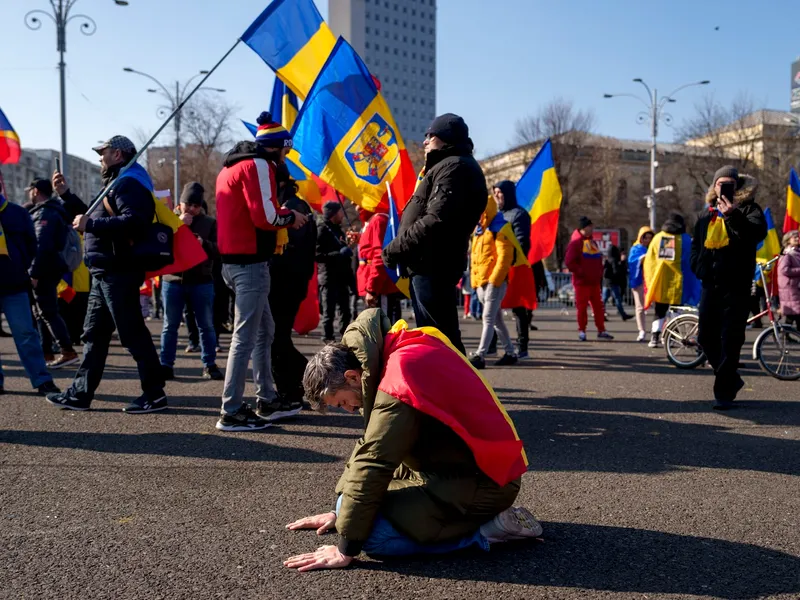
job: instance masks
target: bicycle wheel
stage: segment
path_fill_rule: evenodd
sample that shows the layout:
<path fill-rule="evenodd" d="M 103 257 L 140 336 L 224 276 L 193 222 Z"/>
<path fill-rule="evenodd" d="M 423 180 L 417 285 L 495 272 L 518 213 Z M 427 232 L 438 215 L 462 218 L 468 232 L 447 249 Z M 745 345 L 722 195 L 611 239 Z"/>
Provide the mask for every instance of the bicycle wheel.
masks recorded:
<path fill-rule="evenodd" d="M 664 329 L 662 337 L 668 360 L 679 369 L 693 369 L 705 362 L 706 358 L 697 342 L 699 316 L 692 314 L 682 314 L 669 321 Z"/>
<path fill-rule="evenodd" d="M 770 375 L 780 380 L 789 381 L 800 379 L 800 332 L 793 327 L 781 324 L 776 324 L 777 330 L 777 335 L 772 327 L 765 329 L 759 336 L 754 344 L 753 355 L 758 361 L 762 369 Z"/>

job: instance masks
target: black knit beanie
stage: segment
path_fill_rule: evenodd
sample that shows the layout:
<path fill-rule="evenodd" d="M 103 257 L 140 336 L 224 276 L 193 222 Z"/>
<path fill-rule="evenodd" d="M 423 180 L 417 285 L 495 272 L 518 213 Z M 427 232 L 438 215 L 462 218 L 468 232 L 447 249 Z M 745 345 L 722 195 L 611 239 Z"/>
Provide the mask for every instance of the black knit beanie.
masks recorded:
<path fill-rule="evenodd" d="M 588 217 L 584 216 L 581 216 L 578 222 L 578 229 L 581 230 L 591 225 L 593 225 L 593 222 Z"/>
<path fill-rule="evenodd" d="M 738 170 L 735 166 L 727 165 L 716 171 L 714 175 L 713 184 L 715 184 L 720 178 L 727 177 L 732 178 L 738 181 L 739 173 L 738 175 Z"/>
<path fill-rule="evenodd" d="M 189 182 L 184 187 L 180 197 L 180 202 L 193 205 L 202 206 L 204 202 L 204 187 L 198 182 Z"/>

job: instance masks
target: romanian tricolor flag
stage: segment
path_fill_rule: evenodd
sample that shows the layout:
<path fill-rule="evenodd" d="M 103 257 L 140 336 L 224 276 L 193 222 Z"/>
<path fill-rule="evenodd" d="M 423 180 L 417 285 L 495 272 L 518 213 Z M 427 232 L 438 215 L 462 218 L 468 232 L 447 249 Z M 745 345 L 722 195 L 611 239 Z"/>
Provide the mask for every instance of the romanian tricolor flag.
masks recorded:
<path fill-rule="evenodd" d="M 169 226 L 173 231 L 173 250 L 174 262 L 156 272 L 146 273 L 147 278 L 155 277 L 161 275 L 179 273 L 192 268 L 203 262 L 208 258 L 200 243 L 190 229 L 162 202 L 155 197 L 153 183 L 147 171 L 138 163 L 134 163 L 130 167 L 122 171 L 117 180 L 118 181 L 125 177 L 131 177 L 135 179 L 151 192 L 155 208 L 154 222 Z"/>
<path fill-rule="evenodd" d="M 552 151 L 551 139 L 548 139 L 539 151 L 518 182 L 516 188 L 518 205 L 528 211 L 531 217 L 531 245 L 528 257 L 529 264 L 534 264 L 550 255 L 553 250 L 557 235 L 562 193 L 556 172 Z"/>
<path fill-rule="evenodd" d="M 501 234 L 511 241 L 514 248 L 514 256 L 508 276 L 508 284 L 506 293 L 501 304 L 502 309 L 511 309 L 519 307 L 523 307 L 534 311 L 537 307 L 537 295 L 535 282 L 532 269 L 510 224 L 504 217 L 502 212 L 498 212 L 489 225 L 488 229 L 493 232 L 496 236 Z M 490 196 L 489 201 L 490 205 L 496 206 L 494 199 Z"/>
<path fill-rule="evenodd" d="M 400 213 L 414 190 L 416 178 L 410 158 L 389 108 L 363 61 L 343 38 L 339 39 L 304 102 L 292 132 L 294 145 L 303 166 L 359 206 L 371 212 L 388 212 L 388 183 Z"/>
<path fill-rule="evenodd" d="M 792 168 L 790 174 L 789 185 L 787 191 L 787 202 L 786 213 L 783 228 L 784 233 L 800 229 L 800 179 L 796 171 Z"/>
<path fill-rule="evenodd" d="M 469 447 L 480 470 L 501 487 L 526 473 L 528 466 L 527 457 L 512 420 L 489 384 L 481 375 L 438 329 L 430 327 L 408 329 L 407 323 L 401 320 L 396 323 L 384 339 L 384 370 L 379 386 L 379 390 L 439 421 L 454 431 Z"/>
<path fill-rule="evenodd" d="M 390 190 L 389 192 L 389 209 L 388 213 L 389 219 L 382 244 L 382 248 L 386 248 L 395 238 L 399 230 L 400 222 L 399 213 Z M 384 265 L 384 266 L 390 278 L 397 288 L 408 298 L 410 298 L 410 282 L 408 276 L 401 276 L 400 268 L 390 269 Z"/>
<path fill-rule="evenodd" d="M 251 25 L 240 39 L 260 56 L 299 98 L 305 98 L 335 45 L 336 39 L 328 26 L 324 21 L 312 0 L 274 0 Z"/>
<path fill-rule="evenodd" d="M 57 287 L 57 291 L 58 297 L 64 300 L 68 303 L 72 301 L 77 293 L 90 291 L 90 273 L 83 260 L 74 272 L 66 272 Z"/>
<path fill-rule="evenodd" d="M 0 108 L 0 164 L 18 164 L 21 154 L 21 148 L 20 141 L 18 136 L 5 115 Z"/>

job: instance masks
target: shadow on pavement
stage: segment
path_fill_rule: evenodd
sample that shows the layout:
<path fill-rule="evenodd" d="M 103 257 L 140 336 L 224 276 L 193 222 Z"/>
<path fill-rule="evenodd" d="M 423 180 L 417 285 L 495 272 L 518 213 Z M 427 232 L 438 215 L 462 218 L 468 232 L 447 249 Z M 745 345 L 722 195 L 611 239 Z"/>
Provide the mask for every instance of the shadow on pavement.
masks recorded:
<path fill-rule="evenodd" d="M 695 537 L 646 530 L 575 523 L 544 523 L 545 543 L 496 546 L 489 554 L 465 553 L 429 558 L 393 559 L 378 563 L 364 563 L 364 568 L 406 575 L 463 582 L 480 581 L 550 587 L 580 588 L 601 591 L 707 596 L 732 600 L 767 597 L 771 595 L 800 593 L 800 557 L 761 547 L 718 539 Z M 535 597 L 535 591 L 529 590 L 525 597 Z"/>

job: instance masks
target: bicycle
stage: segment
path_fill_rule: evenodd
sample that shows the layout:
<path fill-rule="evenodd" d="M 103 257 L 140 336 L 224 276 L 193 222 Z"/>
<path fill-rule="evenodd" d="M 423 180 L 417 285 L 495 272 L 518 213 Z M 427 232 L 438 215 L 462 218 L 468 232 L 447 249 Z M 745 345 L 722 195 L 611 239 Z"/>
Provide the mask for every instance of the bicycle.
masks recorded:
<path fill-rule="evenodd" d="M 749 324 L 767 315 L 771 324 L 757 338 L 753 345 L 752 356 L 766 373 L 779 380 L 790 381 L 800 379 L 800 332 L 793 327 L 779 322 L 773 312 L 771 303 L 767 302 L 767 309 L 747 320 Z M 695 369 L 707 360 L 697 340 L 699 321 L 698 308 L 687 306 L 670 307 L 670 311 L 681 313 L 669 321 L 663 330 L 663 341 L 668 360 L 679 369 Z M 769 289 L 767 284 L 765 272 L 770 270 L 779 257 L 775 257 L 764 265 L 758 264 L 758 272 L 765 290 Z"/>

